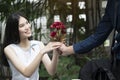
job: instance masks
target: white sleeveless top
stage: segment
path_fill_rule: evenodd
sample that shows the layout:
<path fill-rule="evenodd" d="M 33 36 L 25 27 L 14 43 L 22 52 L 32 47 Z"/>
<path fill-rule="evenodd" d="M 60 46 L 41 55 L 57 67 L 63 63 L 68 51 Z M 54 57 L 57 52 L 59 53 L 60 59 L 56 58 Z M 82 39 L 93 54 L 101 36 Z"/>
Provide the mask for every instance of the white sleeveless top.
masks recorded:
<path fill-rule="evenodd" d="M 31 48 L 30 46 L 29 50 L 25 51 L 22 49 L 21 49 L 19 45 L 15 44 L 10 44 L 11 47 L 15 50 L 16 54 L 22 63 L 27 66 L 28 65 L 31 63 L 38 53 L 39 53 L 40 49 L 42 49 L 42 47 L 40 45 L 42 44 L 43 46 L 43 43 L 38 41 L 33 40 L 29 42 L 31 42 Z M 12 74 L 12 80 L 39 80 L 39 74 L 38 69 L 39 71 L 39 65 L 37 68 L 30 78 L 28 78 L 22 75 L 13 65 L 9 59 L 8 62 L 9 63 Z"/>

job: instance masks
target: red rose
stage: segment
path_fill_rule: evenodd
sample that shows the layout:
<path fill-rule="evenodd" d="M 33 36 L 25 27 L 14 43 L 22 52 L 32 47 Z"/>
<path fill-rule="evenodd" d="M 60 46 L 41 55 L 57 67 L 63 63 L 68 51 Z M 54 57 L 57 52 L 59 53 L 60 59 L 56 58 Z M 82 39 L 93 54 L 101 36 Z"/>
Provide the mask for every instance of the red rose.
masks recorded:
<path fill-rule="evenodd" d="M 54 31 L 50 33 L 50 36 L 54 38 L 56 35 L 56 31 L 55 33 Z"/>
<path fill-rule="evenodd" d="M 66 29 L 63 23 L 61 22 L 54 22 L 50 27 L 52 31 L 50 34 L 51 38 L 51 40 L 58 41 L 62 41 L 65 37 L 66 33 Z"/>

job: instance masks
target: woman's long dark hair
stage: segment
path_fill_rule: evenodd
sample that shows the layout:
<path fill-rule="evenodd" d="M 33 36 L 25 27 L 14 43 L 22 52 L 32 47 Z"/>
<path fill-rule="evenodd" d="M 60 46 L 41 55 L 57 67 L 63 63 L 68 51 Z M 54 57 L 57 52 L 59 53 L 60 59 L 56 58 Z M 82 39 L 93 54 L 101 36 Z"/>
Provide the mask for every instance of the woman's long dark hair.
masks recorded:
<path fill-rule="evenodd" d="M 9 66 L 5 55 L 4 52 L 4 48 L 10 44 L 14 43 L 15 44 L 19 43 L 20 41 L 19 30 L 18 29 L 20 16 L 27 18 L 22 14 L 23 13 L 17 12 L 12 14 L 8 17 L 8 18 L 6 22 L 5 33 L 3 41 L 2 50 L 2 61 L 5 66 Z"/>

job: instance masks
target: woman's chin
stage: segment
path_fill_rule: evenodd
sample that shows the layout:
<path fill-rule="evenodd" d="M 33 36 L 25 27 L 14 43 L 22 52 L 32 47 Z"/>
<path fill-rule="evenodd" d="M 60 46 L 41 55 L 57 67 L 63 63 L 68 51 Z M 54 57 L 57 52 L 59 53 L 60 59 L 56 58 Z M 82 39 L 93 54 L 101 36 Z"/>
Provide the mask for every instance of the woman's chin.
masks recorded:
<path fill-rule="evenodd" d="M 26 37 L 31 37 L 32 35 L 31 34 L 27 34 Z"/>

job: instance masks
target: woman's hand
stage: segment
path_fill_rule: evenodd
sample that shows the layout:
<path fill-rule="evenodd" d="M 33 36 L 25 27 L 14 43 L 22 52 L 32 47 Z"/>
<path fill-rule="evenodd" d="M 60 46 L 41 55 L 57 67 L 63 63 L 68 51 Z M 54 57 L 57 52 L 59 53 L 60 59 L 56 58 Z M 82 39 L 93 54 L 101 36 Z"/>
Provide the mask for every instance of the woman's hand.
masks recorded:
<path fill-rule="evenodd" d="M 58 48 L 63 44 L 59 42 L 50 42 L 41 50 L 43 54 L 49 52 Z"/>
<path fill-rule="evenodd" d="M 53 49 L 53 53 L 57 55 L 61 55 L 62 54 L 62 50 L 61 52 L 58 48 L 54 50 Z"/>

